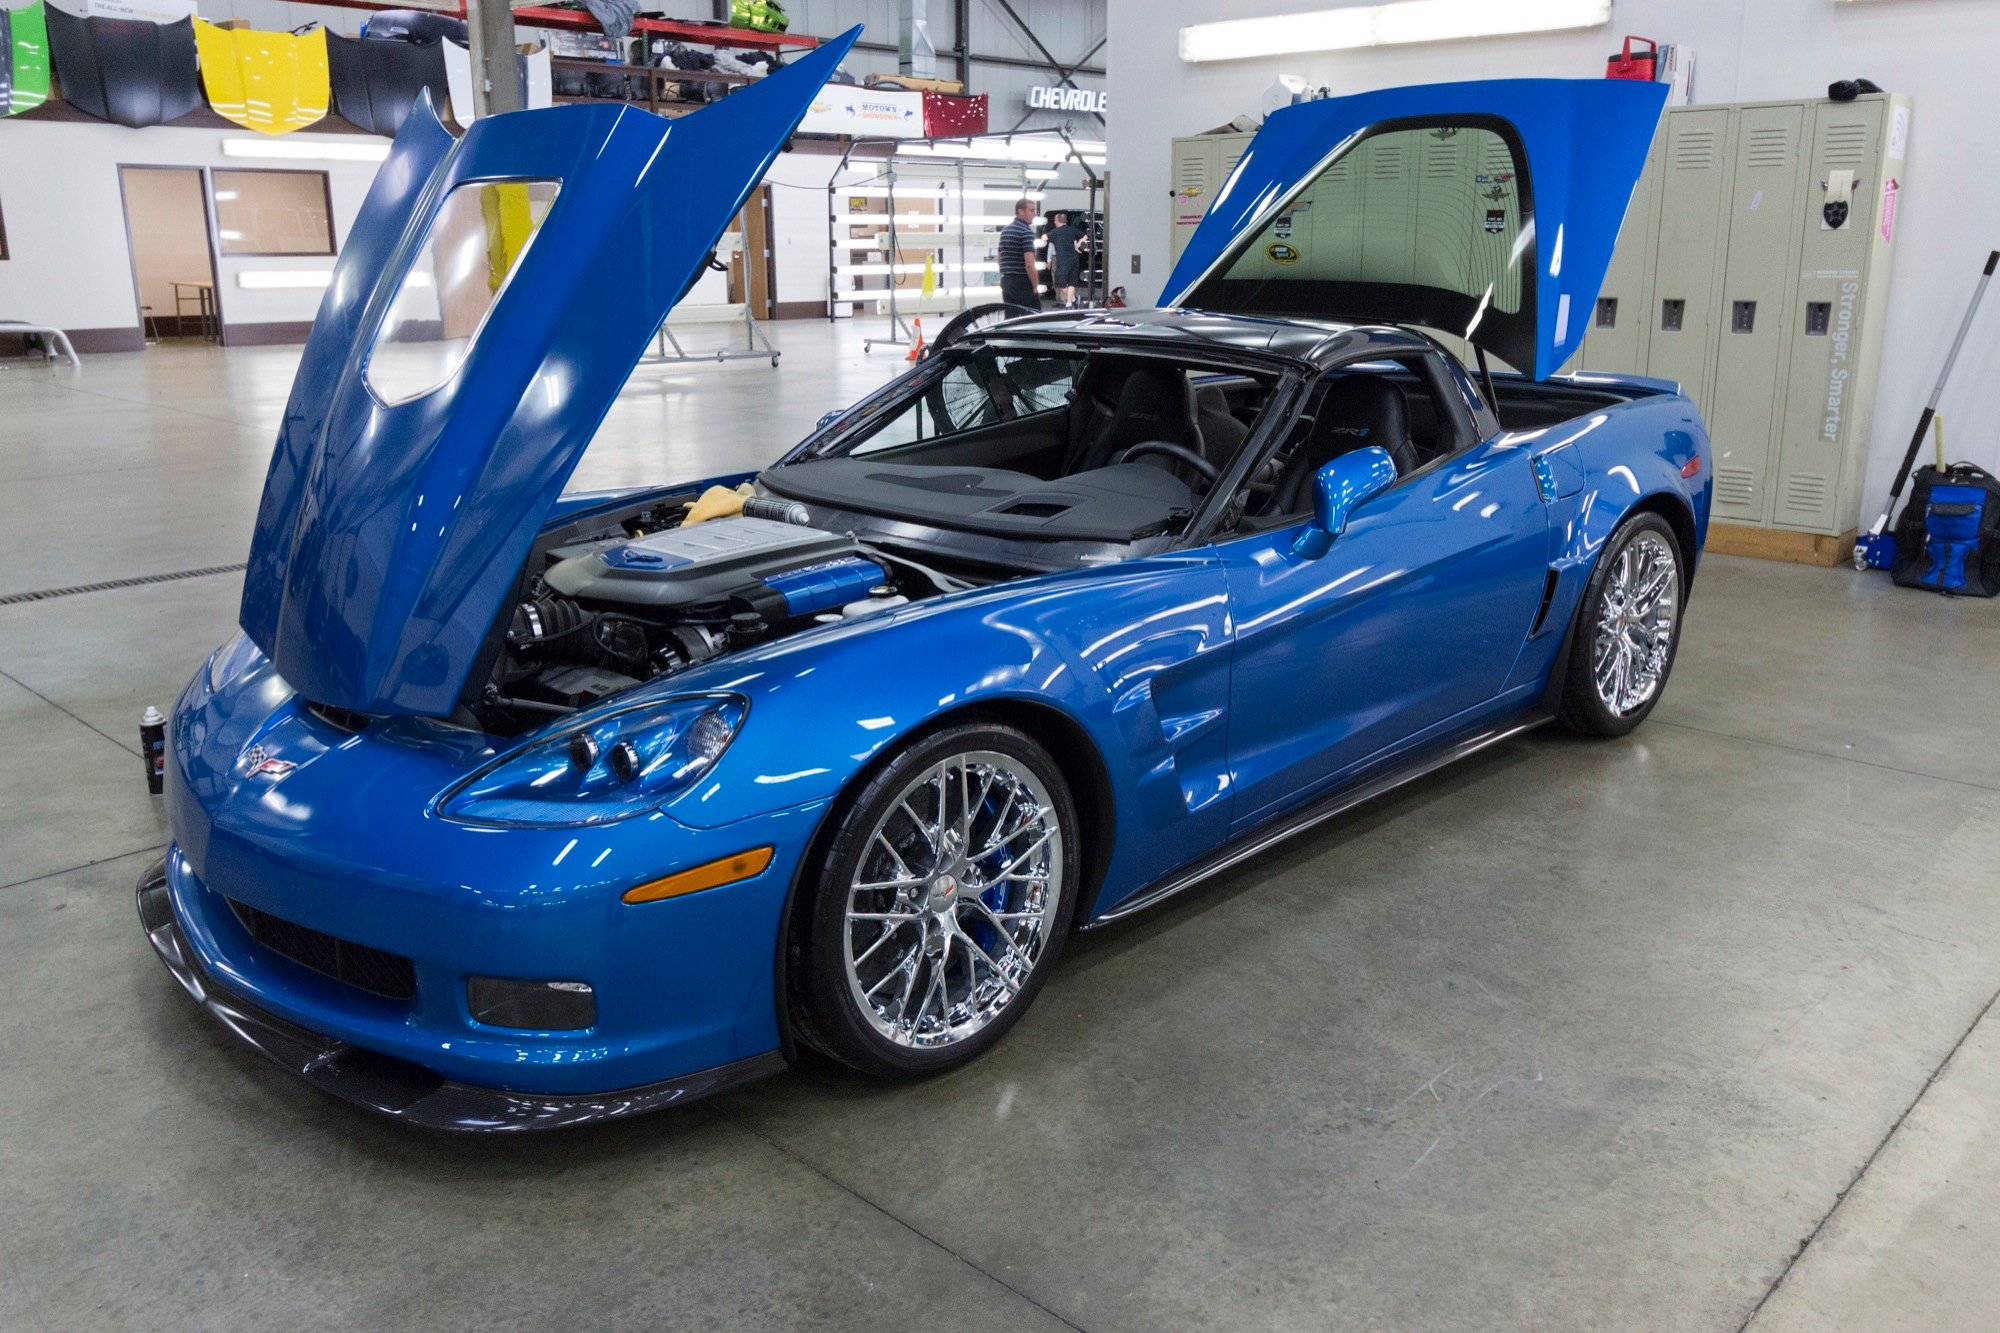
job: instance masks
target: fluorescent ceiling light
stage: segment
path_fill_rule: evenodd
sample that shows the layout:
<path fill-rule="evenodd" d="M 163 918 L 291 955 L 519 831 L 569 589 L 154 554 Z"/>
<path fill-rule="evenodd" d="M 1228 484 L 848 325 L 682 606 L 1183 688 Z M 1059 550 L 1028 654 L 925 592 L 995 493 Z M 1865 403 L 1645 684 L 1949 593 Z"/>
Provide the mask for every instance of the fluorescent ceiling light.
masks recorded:
<path fill-rule="evenodd" d="M 1401 0 L 1391 3 L 1189 25 L 1180 29 L 1179 47 L 1182 60 L 1190 63 L 1295 54 L 1303 52 L 1510 35 L 1601 26 L 1610 22 L 1611 0 Z"/>
<path fill-rule="evenodd" d="M 223 155 L 232 157 L 271 158 L 309 160 L 380 162 L 386 159 L 391 145 L 378 141 L 363 141 L 347 143 L 260 138 L 224 138 L 221 145 Z"/>

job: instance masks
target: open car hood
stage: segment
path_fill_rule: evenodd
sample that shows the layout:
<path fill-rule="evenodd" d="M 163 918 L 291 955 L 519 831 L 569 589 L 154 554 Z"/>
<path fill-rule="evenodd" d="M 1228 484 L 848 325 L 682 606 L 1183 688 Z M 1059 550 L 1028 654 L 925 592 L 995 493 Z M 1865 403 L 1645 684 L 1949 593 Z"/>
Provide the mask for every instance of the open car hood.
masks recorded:
<path fill-rule="evenodd" d="M 1395 88 L 1297 105 L 1271 115 L 1211 204 L 1166 284 L 1161 303 L 1212 311 L 1319 317 L 1351 322 L 1416 324 L 1465 338 L 1539 380 L 1555 373 L 1580 343 L 1667 95 L 1665 85 L 1620 80 L 1507 80 Z"/>
<path fill-rule="evenodd" d="M 859 28 L 704 110 L 672 121 L 626 105 L 568 106 L 482 118 L 454 141 L 425 101 L 408 116 L 354 223 L 307 341 L 267 475 L 246 575 L 239 623 L 294 688 L 316 702 L 363 712 L 446 715 L 456 706 L 542 522 L 656 328 L 701 272 L 704 262 L 857 34 Z M 478 203 L 496 232 L 474 250 L 511 245 L 510 269 L 442 384 L 388 403 L 367 375 L 378 339 L 455 186 L 530 181 L 559 183 L 530 241 L 508 231 L 512 199 Z"/>

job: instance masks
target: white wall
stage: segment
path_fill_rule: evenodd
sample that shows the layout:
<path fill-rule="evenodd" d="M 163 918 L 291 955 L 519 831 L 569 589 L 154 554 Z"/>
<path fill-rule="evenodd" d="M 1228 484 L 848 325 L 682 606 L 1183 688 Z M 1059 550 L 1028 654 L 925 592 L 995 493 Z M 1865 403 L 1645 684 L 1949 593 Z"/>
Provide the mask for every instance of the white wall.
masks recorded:
<path fill-rule="evenodd" d="M 1829 81 L 1860 76 L 1913 97 L 1915 102 L 1864 503 L 1872 522 L 1989 250 L 2000 245 L 2000 119 L 1986 66 L 2000 51 L 2000 7 L 1985 0 L 1735 0 L 1616 0 L 1612 27 L 1578 33 L 1190 65 L 1178 60 L 1178 30 L 1189 22 L 1327 8 L 1336 0 L 1110 0 L 1110 166 L 1114 181 L 1112 270 L 1140 302 L 1154 300 L 1169 271 L 1168 141 L 1256 111 L 1261 92 L 1282 71 L 1344 92 L 1419 83 L 1499 77 L 1594 77 L 1626 31 L 1690 45 L 1698 54 L 1695 101 L 1720 102 L 1822 96 Z M 1965 349 L 1944 400 L 1950 453 L 2000 469 L 2000 292 Z M 1141 255 L 1142 275 L 1128 276 L 1132 254 Z"/>
<path fill-rule="evenodd" d="M 223 138 L 251 138 L 249 131 L 160 127 L 137 130 L 109 124 L 13 120 L 0 125 L 0 202 L 7 226 L 10 260 L 0 263 L 0 317 L 47 322 L 69 329 L 139 328 L 139 319 L 119 188 L 119 164 L 159 164 L 183 166 L 308 166 L 329 171 L 336 234 L 343 239 L 374 175 L 374 163 L 306 163 L 221 156 Z M 290 268 L 330 270 L 333 260 L 325 257 L 223 258 L 219 262 L 219 296 L 228 324 L 303 322 L 314 318 L 321 294 L 316 290 L 244 290 L 235 285 L 240 272 Z M 351 135 L 297 134 L 287 141 L 376 142 Z"/>

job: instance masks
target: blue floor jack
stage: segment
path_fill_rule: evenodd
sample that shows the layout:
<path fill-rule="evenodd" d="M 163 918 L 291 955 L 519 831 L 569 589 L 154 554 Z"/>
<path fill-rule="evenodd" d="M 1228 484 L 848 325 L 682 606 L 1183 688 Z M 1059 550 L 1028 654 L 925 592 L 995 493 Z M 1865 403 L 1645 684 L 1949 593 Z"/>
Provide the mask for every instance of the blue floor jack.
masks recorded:
<path fill-rule="evenodd" d="M 1868 532 L 1857 540 L 1852 559 L 1857 570 L 1890 568 L 1896 558 L 1896 543 L 1890 520 L 1926 436 L 1930 431 L 1939 400 L 1986 289 L 2000 261 L 2000 249 L 1990 254 L 1958 332 L 1951 345 L 1939 378 L 1921 415 L 1891 489 L 1885 508 Z"/>

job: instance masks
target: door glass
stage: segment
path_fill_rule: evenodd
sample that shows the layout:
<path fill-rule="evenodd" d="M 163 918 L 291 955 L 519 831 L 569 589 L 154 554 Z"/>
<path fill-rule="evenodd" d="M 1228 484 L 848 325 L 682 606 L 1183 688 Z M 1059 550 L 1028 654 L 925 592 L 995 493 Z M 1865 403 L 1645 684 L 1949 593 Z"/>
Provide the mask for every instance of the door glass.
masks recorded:
<path fill-rule="evenodd" d="M 366 363 L 366 379 L 378 398 L 389 405 L 411 400 L 437 389 L 457 370 L 545 218 L 558 192 L 559 182 L 543 180 L 466 183 L 455 188 L 442 204 L 426 243 L 400 285 L 388 315 L 376 332 Z"/>

